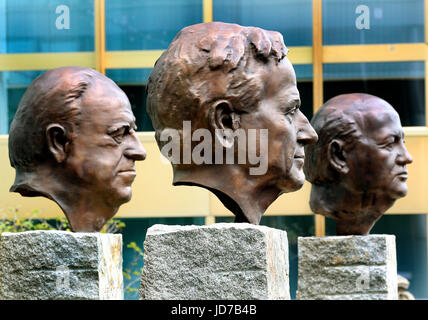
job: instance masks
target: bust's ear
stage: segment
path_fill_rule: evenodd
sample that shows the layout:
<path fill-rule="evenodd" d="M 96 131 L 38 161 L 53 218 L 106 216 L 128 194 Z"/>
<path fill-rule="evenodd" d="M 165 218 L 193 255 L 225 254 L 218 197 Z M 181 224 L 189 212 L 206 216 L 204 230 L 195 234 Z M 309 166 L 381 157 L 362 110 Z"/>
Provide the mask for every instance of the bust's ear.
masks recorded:
<path fill-rule="evenodd" d="M 215 130 L 215 134 L 218 139 L 223 145 L 224 147 L 228 148 L 232 146 L 234 141 L 234 137 L 233 132 L 241 127 L 239 114 L 235 112 L 231 103 L 227 100 L 217 100 L 212 106 L 212 111 L 211 124 L 214 129 L 221 129 L 219 130 Z"/>
<path fill-rule="evenodd" d="M 344 149 L 344 143 L 342 140 L 334 139 L 329 143 L 328 147 L 328 151 L 327 156 L 328 156 L 328 160 L 333 169 L 342 174 L 346 174 L 349 172 L 349 168 L 346 161 L 346 153 Z"/>
<path fill-rule="evenodd" d="M 62 163 L 65 159 L 67 154 L 67 148 L 69 143 L 66 135 L 66 131 L 63 126 L 55 123 L 53 124 L 49 124 L 46 129 L 46 138 L 49 150 L 52 154 L 58 163 Z"/>

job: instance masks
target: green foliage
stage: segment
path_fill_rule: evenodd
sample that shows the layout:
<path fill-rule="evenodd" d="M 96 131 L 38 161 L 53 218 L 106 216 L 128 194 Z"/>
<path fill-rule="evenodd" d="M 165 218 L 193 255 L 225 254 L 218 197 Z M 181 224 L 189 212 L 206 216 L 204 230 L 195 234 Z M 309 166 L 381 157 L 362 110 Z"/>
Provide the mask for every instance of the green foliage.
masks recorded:
<path fill-rule="evenodd" d="M 57 230 L 56 226 L 51 225 L 46 219 L 36 219 L 40 212 L 37 210 L 32 210 L 30 218 L 24 218 L 20 217 L 19 210 L 18 208 L 8 208 L 8 214 L 0 217 L 0 234 L 4 232 L 21 232 L 35 230 Z"/>
<path fill-rule="evenodd" d="M 59 216 L 55 219 L 47 219 L 39 217 L 41 211 L 37 210 L 33 210 L 29 216 L 30 217 L 22 217 L 18 208 L 8 208 L 8 214 L 0 216 L 0 234 L 4 232 L 21 232 L 35 230 L 56 230 L 71 231 L 70 225 L 67 219 Z M 103 233 L 118 233 L 125 227 L 125 223 L 117 219 L 112 218 L 106 223 L 100 232 Z"/>
<path fill-rule="evenodd" d="M 133 260 L 130 265 L 131 265 L 131 269 L 126 267 L 124 273 L 123 271 L 124 278 L 131 280 L 133 280 L 129 282 L 125 288 L 126 293 L 134 293 L 138 292 L 138 288 L 140 279 L 142 272 L 142 268 L 138 268 L 138 263 L 142 258 L 144 254 L 142 249 L 134 242 L 130 242 L 127 246 L 127 248 L 133 249 L 134 253 L 134 257 Z"/>

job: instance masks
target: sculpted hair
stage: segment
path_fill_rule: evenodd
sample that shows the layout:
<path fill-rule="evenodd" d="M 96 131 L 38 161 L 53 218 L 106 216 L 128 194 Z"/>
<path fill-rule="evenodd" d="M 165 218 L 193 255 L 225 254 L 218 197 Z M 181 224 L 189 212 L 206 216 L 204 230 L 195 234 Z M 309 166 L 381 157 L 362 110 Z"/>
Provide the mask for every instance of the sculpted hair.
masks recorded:
<path fill-rule="evenodd" d="M 253 27 L 244 27 L 234 24 L 213 22 L 190 26 L 181 30 L 174 39 L 168 48 L 157 61 L 150 75 L 147 88 L 147 110 L 156 131 L 156 139 L 160 148 L 164 144 L 159 139 L 161 133 L 164 129 L 169 128 L 180 130 L 184 120 L 192 120 L 192 129 L 199 127 L 209 128 L 208 120 L 213 116 L 214 110 L 210 110 L 209 106 L 217 100 L 226 99 L 231 102 L 236 112 L 249 111 L 256 106 L 263 97 L 264 89 L 264 84 L 257 72 L 261 64 L 278 64 L 286 55 L 288 51 L 280 33 Z"/>
<path fill-rule="evenodd" d="M 81 112 L 80 101 L 93 81 L 94 76 L 100 75 L 97 71 L 88 68 L 74 67 L 64 67 L 47 71 L 35 79 L 27 89 L 19 105 L 9 131 L 9 157 L 11 166 L 15 168 L 28 169 L 45 160 L 50 156 L 46 140 L 46 127 L 51 123 L 58 123 L 64 127 L 67 135 L 72 137 L 76 128 L 79 124 L 79 117 Z"/>

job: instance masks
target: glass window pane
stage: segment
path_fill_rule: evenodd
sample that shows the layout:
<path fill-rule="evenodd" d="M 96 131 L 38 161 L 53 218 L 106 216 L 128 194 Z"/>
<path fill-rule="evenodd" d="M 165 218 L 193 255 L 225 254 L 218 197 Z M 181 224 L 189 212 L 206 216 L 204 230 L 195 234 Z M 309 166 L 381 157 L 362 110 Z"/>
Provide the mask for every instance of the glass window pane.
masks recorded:
<path fill-rule="evenodd" d="M 424 62 L 391 62 L 385 63 L 381 62 L 369 63 L 325 64 L 324 65 L 323 75 L 325 80 L 334 80 L 357 79 L 383 79 L 406 78 L 414 78 L 423 79 L 425 75 Z"/>
<path fill-rule="evenodd" d="M 106 50 L 137 50 L 166 49 L 177 33 L 183 28 L 187 26 L 203 22 L 202 13 L 202 0 L 147 0 L 143 1 L 137 0 L 106 0 L 105 4 L 106 12 Z"/>
<path fill-rule="evenodd" d="M 410 281 L 410 286 L 407 291 L 411 292 L 417 299 L 428 299 L 427 255 L 427 219 L 425 214 L 415 214 L 397 215 L 387 214 L 382 217 L 375 225 L 370 234 L 391 234 L 396 236 L 397 264 L 398 274 L 406 278 Z M 326 235 L 335 235 L 335 222 L 331 219 L 326 219 Z"/>
<path fill-rule="evenodd" d="M 284 41 L 287 46 L 311 46 L 312 42 L 312 0 L 236 0 L 232 1 L 228 0 L 213 0 L 213 20 L 231 23 L 235 23 L 246 26 L 253 26 L 262 28 L 268 30 L 280 31 L 284 37 Z"/>
<path fill-rule="evenodd" d="M 324 101 L 340 94 L 361 92 L 371 94 L 379 97 L 389 102 L 398 111 L 403 126 L 425 126 L 425 103 L 424 62 L 395 62 L 391 63 L 362 63 L 340 64 L 325 64 L 323 72 L 324 76 Z"/>
<path fill-rule="evenodd" d="M 323 44 L 328 45 L 355 44 L 407 43 L 424 42 L 424 0 L 368 0 L 364 1 L 356 0 L 323 0 Z"/>
<path fill-rule="evenodd" d="M 106 69 L 106 75 L 118 84 L 118 85 L 127 95 L 130 101 L 133 112 L 136 118 L 137 131 L 154 131 L 151 120 L 146 111 L 146 86 L 150 73 L 152 69 Z"/>
<path fill-rule="evenodd" d="M 144 251 L 143 245 L 146 235 L 147 229 L 155 224 L 176 225 L 204 225 L 205 221 L 205 217 L 181 218 L 119 218 L 118 219 L 127 225 L 122 229 L 123 243 L 123 269 L 125 272 L 128 268 L 131 272 L 126 272 L 131 275 L 131 278 L 124 277 L 125 300 L 138 300 L 139 295 L 138 290 L 140 286 L 140 276 L 132 273 L 134 271 L 140 271 L 143 266 L 143 258 L 137 254 L 134 249 L 126 247 L 132 242 L 134 242 Z M 125 292 L 131 288 L 137 289 L 137 291 L 129 292 Z"/>
<path fill-rule="evenodd" d="M 289 250 L 289 279 L 291 300 L 296 298 L 298 272 L 297 241 L 297 237 L 303 237 L 314 236 L 315 228 L 313 215 L 307 215 L 303 216 L 263 216 L 259 225 L 263 225 L 274 228 L 287 231 Z M 225 222 L 233 222 L 235 217 L 216 217 L 216 223 Z"/>
<path fill-rule="evenodd" d="M 36 1 L 32 0 L 0 0 L 0 42 L 2 42 L 0 49 L 0 53 L 19 53 L 52 52 L 94 51 L 94 1 L 80 0 L 40 0 Z"/>
<path fill-rule="evenodd" d="M 13 72 L 0 72 L 0 134 L 7 134 L 9 131 L 9 127 L 13 119 L 21 99 L 26 89 L 34 79 L 44 71 L 15 71 Z"/>
<path fill-rule="evenodd" d="M 310 120 L 313 115 L 313 84 L 312 80 L 313 76 L 313 65 L 305 65 L 295 64 L 293 66 L 295 70 L 296 74 L 297 82 L 297 87 L 300 95 L 301 101 L 301 105 L 300 109 L 305 116 Z"/>

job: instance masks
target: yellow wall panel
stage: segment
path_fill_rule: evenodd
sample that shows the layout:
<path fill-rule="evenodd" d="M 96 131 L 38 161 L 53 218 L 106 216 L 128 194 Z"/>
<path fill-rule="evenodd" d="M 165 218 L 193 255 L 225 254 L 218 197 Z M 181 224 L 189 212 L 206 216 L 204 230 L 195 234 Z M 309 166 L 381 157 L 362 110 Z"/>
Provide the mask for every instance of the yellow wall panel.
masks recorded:
<path fill-rule="evenodd" d="M 381 44 L 359 45 L 344 45 L 336 46 L 330 45 L 322 47 L 323 63 L 347 63 L 370 62 L 386 62 L 409 61 L 424 61 L 426 56 L 426 45 L 422 43 L 416 43 L 412 44 Z"/>
<path fill-rule="evenodd" d="M 116 69 L 139 68 L 152 68 L 157 60 L 162 54 L 163 50 L 139 50 L 134 51 L 106 51 L 106 69 Z"/>
<path fill-rule="evenodd" d="M 0 71 L 14 71 L 37 70 L 46 70 L 64 66 L 78 66 L 91 68 L 95 68 L 95 56 L 94 52 L 66 52 L 62 53 L 41 53 L 19 54 L 0 54 Z"/>

